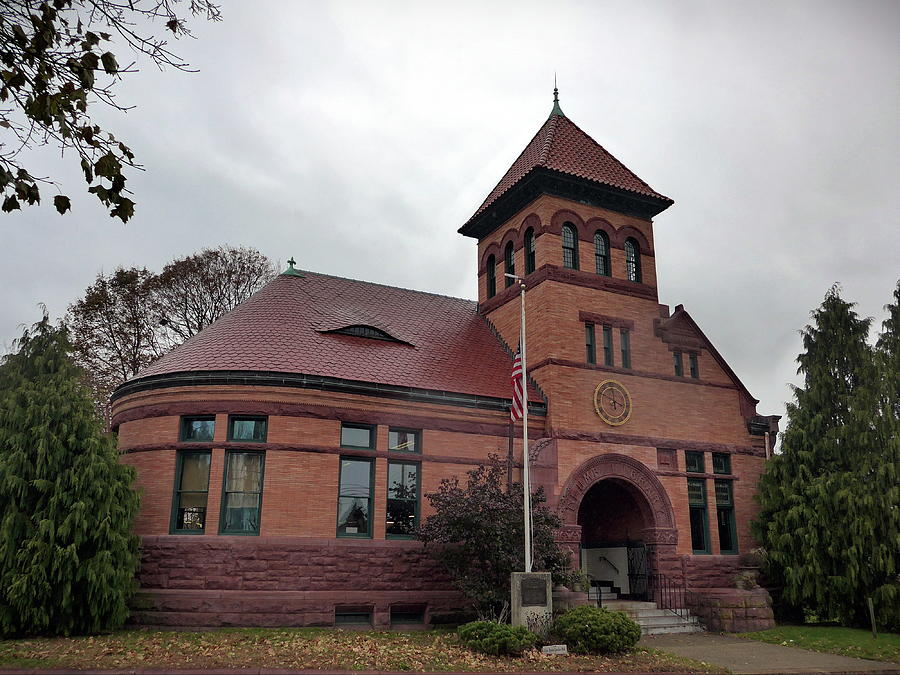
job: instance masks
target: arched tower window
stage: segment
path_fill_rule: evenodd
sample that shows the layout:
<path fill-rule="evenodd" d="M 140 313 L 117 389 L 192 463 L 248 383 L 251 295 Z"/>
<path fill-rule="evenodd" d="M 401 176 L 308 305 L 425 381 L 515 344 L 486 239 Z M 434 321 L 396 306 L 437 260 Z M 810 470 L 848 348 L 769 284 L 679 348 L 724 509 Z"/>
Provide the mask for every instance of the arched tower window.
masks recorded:
<path fill-rule="evenodd" d="M 626 275 L 628 280 L 640 283 L 642 279 L 640 261 L 640 249 L 637 241 L 632 238 L 628 238 L 625 243 Z"/>
<path fill-rule="evenodd" d="M 492 299 L 496 294 L 496 271 L 495 269 L 496 263 L 494 255 L 490 255 L 487 260 L 486 264 L 487 286 L 487 297 Z"/>
<path fill-rule="evenodd" d="M 504 251 L 504 266 L 505 274 L 510 274 L 515 275 L 514 251 L 513 242 L 508 242 Z M 505 276 L 505 287 L 511 286 L 514 280 L 510 276 Z"/>
<path fill-rule="evenodd" d="M 535 240 L 533 228 L 528 228 L 525 233 L 524 238 L 525 266 L 525 274 L 529 274 L 535 271 L 536 262 L 535 257 Z"/>
<path fill-rule="evenodd" d="M 575 227 L 572 223 L 566 222 L 562 227 L 562 242 L 563 262 L 564 268 L 574 269 L 578 270 L 578 244 L 577 233 Z"/>
<path fill-rule="evenodd" d="M 595 257 L 596 273 L 605 276 L 610 276 L 610 268 L 609 239 L 605 232 L 599 230 L 594 234 Z"/>

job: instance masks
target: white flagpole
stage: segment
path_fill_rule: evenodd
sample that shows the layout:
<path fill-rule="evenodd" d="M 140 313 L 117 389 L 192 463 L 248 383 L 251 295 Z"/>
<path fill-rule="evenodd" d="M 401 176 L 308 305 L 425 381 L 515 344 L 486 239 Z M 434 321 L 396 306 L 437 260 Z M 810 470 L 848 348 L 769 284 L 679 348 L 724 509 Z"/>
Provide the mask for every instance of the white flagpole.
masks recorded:
<path fill-rule="evenodd" d="M 532 573 L 532 550 L 531 507 L 529 459 L 528 432 L 528 386 L 527 381 L 525 319 L 525 294 L 526 288 L 524 280 L 520 279 L 521 300 L 520 346 L 521 352 L 523 399 L 523 474 L 525 553 L 525 573 Z"/>

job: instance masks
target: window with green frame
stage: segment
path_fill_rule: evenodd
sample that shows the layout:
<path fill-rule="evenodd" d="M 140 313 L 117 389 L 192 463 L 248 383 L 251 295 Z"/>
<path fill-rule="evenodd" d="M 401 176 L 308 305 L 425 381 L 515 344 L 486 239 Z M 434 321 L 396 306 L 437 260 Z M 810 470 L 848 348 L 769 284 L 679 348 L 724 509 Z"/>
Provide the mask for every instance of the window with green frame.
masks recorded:
<path fill-rule="evenodd" d="M 596 364 L 596 354 L 595 331 L 594 324 L 589 323 L 585 323 L 585 332 L 586 360 L 588 364 Z"/>
<path fill-rule="evenodd" d="M 621 365 L 624 368 L 631 368 L 631 358 L 630 337 L 630 333 L 627 328 L 620 329 Z"/>
<path fill-rule="evenodd" d="M 340 446 L 345 447 L 371 449 L 375 449 L 375 427 L 371 425 L 346 423 L 342 423 L 341 427 Z"/>
<path fill-rule="evenodd" d="M 689 356 L 690 378 L 699 379 L 699 372 L 698 359 L 697 354 L 691 353 Z"/>
<path fill-rule="evenodd" d="M 712 455 L 713 473 L 718 474 L 731 474 L 731 456 L 726 453 L 713 453 Z"/>
<path fill-rule="evenodd" d="M 705 473 L 704 453 L 695 451 L 685 451 L 685 471 L 691 473 Z"/>
<path fill-rule="evenodd" d="M 205 530 L 211 456 L 210 451 L 180 451 L 177 456 L 176 476 L 170 530 L 174 534 L 203 534 Z"/>
<path fill-rule="evenodd" d="M 229 441 L 250 442 L 265 442 L 267 438 L 267 417 L 263 416 L 229 416 L 228 425 L 228 433 L 227 437 Z"/>
<path fill-rule="evenodd" d="M 220 534 L 258 535 L 260 531 L 261 502 L 263 487 L 264 452 L 227 451 L 225 457 L 225 470 L 220 525 Z"/>
<path fill-rule="evenodd" d="M 676 350 L 673 354 L 674 369 L 675 375 L 680 377 L 683 376 L 683 357 L 682 352 Z"/>
<path fill-rule="evenodd" d="M 179 440 L 183 442 L 210 442 L 214 440 L 215 415 L 204 415 L 202 416 L 186 416 L 181 418 L 181 424 Z"/>
<path fill-rule="evenodd" d="M 603 326 L 603 341 L 604 361 L 604 365 L 609 366 L 614 366 L 612 338 L 612 326 Z"/>
<path fill-rule="evenodd" d="M 421 453 L 421 430 L 414 429 L 390 427 L 388 434 L 388 450 L 398 452 Z"/>
<path fill-rule="evenodd" d="M 690 514 L 691 537 L 692 551 L 696 554 L 710 554 L 710 546 L 706 492 L 706 481 L 702 479 L 688 478 L 688 498 Z"/>
<path fill-rule="evenodd" d="M 717 521 L 721 554 L 738 554 L 738 548 L 733 497 L 733 486 L 731 481 L 716 479 L 715 484 L 715 489 Z"/>
<path fill-rule="evenodd" d="M 337 535 L 343 537 L 371 538 L 372 534 L 373 472 L 375 467 L 371 459 L 341 457 L 340 462 L 340 469 L 337 516 Z"/>
<path fill-rule="evenodd" d="M 419 511 L 419 478 L 420 468 L 419 463 L 390 461 L 388 465 L 388 476 L 386 522 L 386 537 L 391 538 L 408 538 L 412 536 L 418 523 Z"/>

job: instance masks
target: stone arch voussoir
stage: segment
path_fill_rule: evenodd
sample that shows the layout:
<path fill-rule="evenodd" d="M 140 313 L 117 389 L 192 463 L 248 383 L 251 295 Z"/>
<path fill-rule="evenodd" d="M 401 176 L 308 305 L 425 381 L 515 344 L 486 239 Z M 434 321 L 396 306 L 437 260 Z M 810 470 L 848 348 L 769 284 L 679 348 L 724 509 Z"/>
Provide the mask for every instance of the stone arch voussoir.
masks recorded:
<path fill-rule="evenodd" d="M 612 453 L 596 456 L 587 460 L 572 472 L 562 491 L 557 509 L 564 526 L 576 526 L 579 508 L 584 497 L 593 485 L 605 479 L 614 479 L 628 484 L 643 496 L 649 506 L 653 519 L 653 525 L 646 530 L 648 543 L 673 544 L 677 541 L 677 532 L 671 502 L 662 484 L 652 471 L 642 463 L 628 456 Z"/>

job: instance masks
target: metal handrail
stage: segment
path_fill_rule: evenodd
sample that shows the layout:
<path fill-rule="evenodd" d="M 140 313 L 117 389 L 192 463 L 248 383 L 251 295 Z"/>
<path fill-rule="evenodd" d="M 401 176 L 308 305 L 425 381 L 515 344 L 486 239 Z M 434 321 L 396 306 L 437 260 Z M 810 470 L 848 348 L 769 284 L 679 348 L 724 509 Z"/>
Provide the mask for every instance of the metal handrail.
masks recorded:
<path fill-rule="evenodd" d="M 691 594 L 683 580 L 677 580 L 660 573 L 647 575 L 647 594 L 650 599 L 657 604 L 657 608 L 669 611 L 683 618 L 688 618 L 690 611 L 689 607 Z"/>

